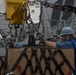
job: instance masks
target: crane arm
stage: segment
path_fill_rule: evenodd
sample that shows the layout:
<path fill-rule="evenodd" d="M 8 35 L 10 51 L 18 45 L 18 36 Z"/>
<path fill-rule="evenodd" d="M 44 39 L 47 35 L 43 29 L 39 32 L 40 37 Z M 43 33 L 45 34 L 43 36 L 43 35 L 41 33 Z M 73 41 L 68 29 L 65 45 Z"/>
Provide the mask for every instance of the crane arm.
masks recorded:
<path fill-rule="evenodd" d="M 11 14 L 10 24 L 24 24 L 25 14 L 23 10 L 22 9 L 22 5 L 24 4 L 20 3 L 12 15 Z"/>
<path fill-rule="evenodd" d="M 23 25 L 25 20 L 26 20 L 27 10 L 27 0 L 6 0 L 6 19 L 9 20 L 10 24 L 13 25 Z"/>

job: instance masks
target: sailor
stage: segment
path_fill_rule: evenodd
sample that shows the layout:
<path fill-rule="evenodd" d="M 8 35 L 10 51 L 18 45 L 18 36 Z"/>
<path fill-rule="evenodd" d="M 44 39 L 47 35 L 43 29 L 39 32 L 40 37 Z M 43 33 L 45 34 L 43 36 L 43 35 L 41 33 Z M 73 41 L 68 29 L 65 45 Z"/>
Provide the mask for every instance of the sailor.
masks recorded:
<path fill-rule="evenodd" d="M 5 43 L 7 47 L 14 47 L 14 41 L 10 35 L 7 35 L 5 39 Z"/>
<path fill-rule="evenodd" d="M 60 48 L 73 48 L 74 50 L 74 54 L 75 64 L 76 62 L 76 39 L 75 41 L 73 34 L 74 36 L 74 32 L 72 28 L 68 27 L 64 27 L 61 32 L 60 36 L 62 41 L 60 42 L 56 42 L 48 41 L 43 39 L 42 43 L 50 47 L 55 49 Z M 75 73 L 76 71 L 76 63 L 75 65 Z"/>
<path fill-rule="evenodd" d="M 10 34 L 9 36 L 8 34 L 5 39 L 5 43 L 8 44 L 10 42 L 11 38 Z"/>

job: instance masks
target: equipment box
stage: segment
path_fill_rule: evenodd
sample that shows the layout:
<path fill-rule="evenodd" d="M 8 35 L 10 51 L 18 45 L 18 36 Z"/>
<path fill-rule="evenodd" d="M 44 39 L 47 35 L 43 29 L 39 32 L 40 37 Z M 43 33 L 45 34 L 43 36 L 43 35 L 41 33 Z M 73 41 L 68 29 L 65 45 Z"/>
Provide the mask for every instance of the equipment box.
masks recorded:
<path fill-rule="evenodd" d="M 72 49 L 61 49 L 57 50 L 44 47 L 28 47 L 24 48 L 9 48 L 8 53 L 8 67 L 10 72 L 13 71 L 14 75 L 56 75 L 54 74 L 59 75 L 67 75 L 73 71 L 74 65 L 74 50 Z"/>

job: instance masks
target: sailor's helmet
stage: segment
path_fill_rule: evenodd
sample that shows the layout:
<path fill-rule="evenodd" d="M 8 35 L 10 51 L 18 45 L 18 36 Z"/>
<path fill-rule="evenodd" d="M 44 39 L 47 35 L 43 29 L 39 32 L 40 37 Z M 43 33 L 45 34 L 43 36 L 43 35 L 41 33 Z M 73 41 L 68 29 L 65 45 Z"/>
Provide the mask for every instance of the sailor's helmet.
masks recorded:
<path fill-rule="evenodd" d="M 69 34 L 73 35 L 74 33 L 73 29 L 69 27 L 64 27 L 62 30 L 60 35 L 63 36 L 61 35 L 65 35 Z"/>
<path fill-rule="evenodd" d="M 6 44 L 10 42 L 11 40 L 11 36 L 9 34 L 7 37 L 6 35 L 5 42 Z"/>

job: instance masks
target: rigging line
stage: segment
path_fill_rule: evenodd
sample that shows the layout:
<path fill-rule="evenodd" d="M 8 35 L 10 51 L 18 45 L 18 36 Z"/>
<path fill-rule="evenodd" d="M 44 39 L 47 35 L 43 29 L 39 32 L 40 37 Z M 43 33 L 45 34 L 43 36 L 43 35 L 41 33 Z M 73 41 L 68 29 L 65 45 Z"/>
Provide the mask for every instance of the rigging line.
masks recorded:
<path fill-rule="evenodd" d="M 44 17 L 44 21 L 42 21 L 42 26 L 44 26 L 43 28 L 44 32 L 42 33 L 46 35 L 46 28 L 48 26 L 51 28 L 50 26 L 51 26 L 49 22 L 45 20 L 47 19 L 45 18 L 48 18 L 48 16 L 46 8 L 43 6 L 43 13 L 42 17 Z M 48 30 L 49 32 L 50 30 L 51 29 Z M 45 23 L 45 21 L 46 21 L 46 22 Z M 48 24 L 49 25 L 47 25 L 47 24 Z M 45 26 L 46 26 L 46 27 L 45 27 Z"/>
<path fill-rule="evenodd" d="M 17 37 L 13 37 L 16 38 L 14 46 L 15 47 L 18 42 L 19 37 L 21 28 L 20 26 Z"/>
<path fill-rule="evenodd" d="M 54 27 L 57 27 L 61 21 L 62 19 L 63 21 L 62 17 L 66 14 L 64 12 L 63 14 L 60 18 L 57 23 L 52 29 L 53 31 Z"/>
<path fill-rule="evenodd" d="M 57 24 L 54 26 L 53 26 L 52 30 L 58 26 L 62 19 L 60 20 L 58 20 Z M 73 16 L 72 18 L 72 13 L 71 16 L 63 21 L 67 21 L 71 19 L 72 21 Z M 65 14 L 63 14 L 61 18 L 62 18 Z"/>
<path fill-rule="evenodd" d="M 62 16 L 56 25 L 55 25 L 53 29 L 57 27 L 59 25 L 60 21 L 63 16 Z M 63 13 L 63 15 L 64 15 L 64 14 Z"/>
<path fill-rule="evenodd" d="M 48 12 L 48 10 L 45 6 L 45 8 L 47 12 L 48 19 L 51 19 Z"/>
<path fill-rule="evenodd" d="M 30 13 L 29 11 L 28 17 L 28 19 L 33 26 L 35 30 L 36 31 L 39 38 L 41 38 L 42 37 L 38 30 L 35 26 L 30 16 Z M 30 11 L 30 9 L 28 5 L 28 10 Z"/>
<path fill-rule="evenodd" d="M 71 19 L 72 15 L 68 18 L 64 20 L 68 20 Z M 54 32 L 54 34 L 55 34 L 55 33 Z"/>
<path fill-rule="evenodd" d="M 40 9 L 41 13 L 40 12 L 39 20 L 38 31 L 39 33 L 39 29 L 41 22 L 42 10 L 42 5 L 41 7 L 41 11 Z M 36 39 L 37 37 L 38 32 L 36 35 Z"/>
<path fill-rule="evenodd" d="M 35 30 L 36 31 L 39 38 L 40 40 L 42 37 L 41 33 L 39 33 L 39 32 L 35 26 L 31 18 L 29 18 L 29 20 L 33 26 Z"/>
<path fill-rule="evenodd" d="M 44 3 L 48 3 L 47 2 L 46 0 L 45 1 Z M 42 2 L 41 0 L 40 2 Z M 67 19 L 68 19 L 68 18 L 67 17 Z"/>
<path fill-rule="evenodd" d="M 63 17 L 65 13 L 64 13 L 58 21 L 56 25 L 55 26 L 51 28 L 54 33 L 55 34 L 57 33 L 53 31 L 55 28 L 56 30 L 56 26 L 57 28 L 60 22 L 61 22 L 62 18 Z M 51 32 L 49 36 L 48 34 L 48 38 L 49 38 L 51 34 Z"/>
<path fill-rule="evenodd" d="M 48 3 L 48 0 L 44 0 L 46 1 L 43 3 Z M 48 15 L 48 11 L 47 14 L 48 18 L 50 18 L 49 13 Z M 45 8 L 47 12 L 47 8 L 45 6 Z M 42 1 L 41 0 L 41 2 L 42 2 Z"/>
<path fill-rule="evenodd" d="M 38 34 L 38 31 L 33 22 L 31 18 L 29 18 L 29 20 L 37 32 Z"/>
<path fill-rule="evenodd" d="M 40 27 L 42 27 L 42 33 L 44 31 L 43 35 L 45 32 L 45 28 L 43 20 L 41 20 L 41 24 Z M 43 14 L 43 5 L 42 7 L 42 12 Z M 45 22 L 45 17 L 44 20 Z M 44 15 L 42 15 L 42 16 L 43 16 Z"/>

